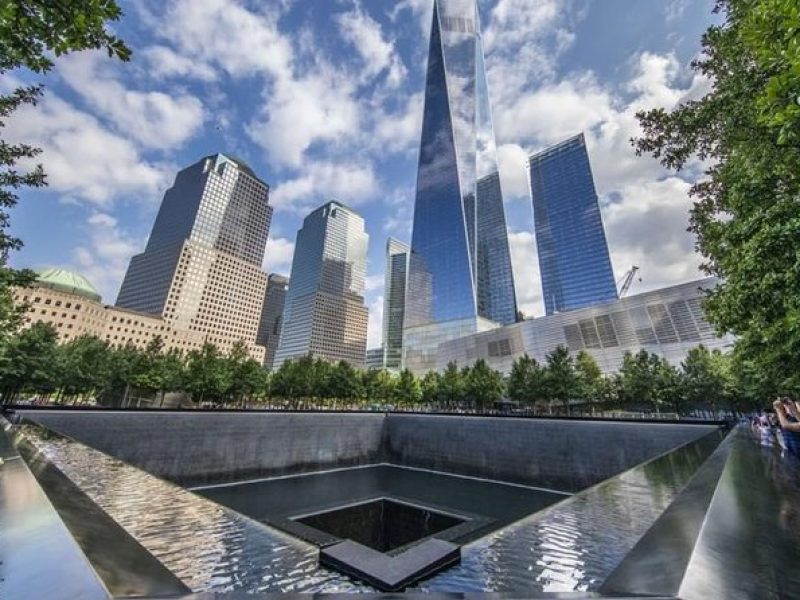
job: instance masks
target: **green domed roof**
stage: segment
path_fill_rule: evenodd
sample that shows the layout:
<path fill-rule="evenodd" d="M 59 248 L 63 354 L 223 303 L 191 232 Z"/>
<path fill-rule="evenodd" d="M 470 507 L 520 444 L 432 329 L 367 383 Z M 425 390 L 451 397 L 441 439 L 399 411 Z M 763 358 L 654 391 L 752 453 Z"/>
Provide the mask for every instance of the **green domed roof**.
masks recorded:
<path fill-rule="evenodd" d="M 57 268 L 41 268 L 35 270 L 37 277 L 37 282 L 40 286 L 67 293 L 75 294 L 91 300 L 101 302 L 101 296 L 90 282 L 82 275 L 76 272 Z"/>

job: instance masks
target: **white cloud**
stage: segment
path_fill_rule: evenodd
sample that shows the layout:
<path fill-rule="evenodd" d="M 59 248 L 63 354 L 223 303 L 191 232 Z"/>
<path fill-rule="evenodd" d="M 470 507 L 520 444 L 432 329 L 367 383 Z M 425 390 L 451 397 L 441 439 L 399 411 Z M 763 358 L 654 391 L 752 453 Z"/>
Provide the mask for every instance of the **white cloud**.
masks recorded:
<path fill-rule="evenodd" d="M 381 346 L 382 342 L 383 310 L 383 296 L 377 296 L 369 304 L 368 308 L 369 312 L 368 323 L 367 348 L 371 349 Z"/>
<path fill-rule="evenodd" d="M 131 142 L 112 133 L 102 126 L 96 118 L 78 110 L 52 93 L 48 93 L 37 107 L 25 106 L 16 111 L 8 120 L 4 137 L 10 141 L 25 142 L 42 148 L 43 152 L 36 160 L 44 165 L 48 178 L 49 189 L 100 205 L 106 205 L 119 196 L 134 196 L 157 200 L 174 173 L 174 168 L 145 161 Z"/>
<path fill-rule="evenodd" d="M 691 203 L 688 194 L 690 184 L 676 177 L 670 177 L 659 181 L 645 181 L 628 184 L 619 191 L 621 199 L 606 206 L 603 211 L 604 222 L 616 275 L 619 279 L 633 264 L 641 268 L 639 275 L 643 281 L 632 288 L 631 294 L 701 277 L 699 270 L 700 257 L 694 251 L 694 236 L 687 231 L 688 213 Z"/>
<path fill-rule="evenodd" d="M 216 65 L 232 76 L 263 74 L 281 77 L 290 72 L 293 55 L 290 40 L 280 32 L 277 25 L 278 13 L 269 11 L 264 2 L 260 6 L 262 12 L 253 12 L 234 0 L 177 0 L 169 5 L 166 13 L 157 19 L 163 39 L 170 41 L 185 57 L 211 65 Z"/>
<path fill-rule="evenodd" d="M 375 292 L 380 290 L 382 292 L 384 285 L 384 274 L 382 273 L 367 275 L 365 282 L 365 292 Z"/>
<path fill-rule="evenodd" d="M 188 58 L 177 53 L 172 49 L 166 46 L 157 45 L 143 49 L 141 53 L 147 63 L 149 74 L 157 78 L 190 78 L 208 82 L 216 80 L 217 76 L 215 71 L 210 65 Z"/>
<path fill-rule="evenodd" d="M 182 93 L 144 92 L 128 89 L 116 79 L 109 66 L 103 63 L 104 57 L 100 52 L 81 52 L 62 58 L 58 64 L 58 71 L 69 85 L 98 113 L 107 118 L 111 126 L 146 147 L 165 150 L 179 147 L 198 132 L 205 118 L 202 104 L 196 97 Z"/>
<path fill-rule="evenodd" d="M 528 202 L 530 198 L 530 188 L 528 178 L 527 165 L 529 153 L 517 144 L 505 144 L 497 147 L 497 155 L 504 200 L 523 199 Z"/>
<path fill-rule="evenodd" d="M 410 96 L 402 110 L 395 112 L 381 112 L 376 120 L 374 130 L 371 136 L 372 147 L 378 152 L 417 152 L 421 133 L 423 110 L 423 93 L 419 92 Z"/>
<path fill-rule="evenodd" d="M 91 214 L 87 221 L 85 234 L 82 238 L 83 243 L 73 250 L 73 262 L 76 268 L 89 279 L 102 295 L 104 302 L 111 304 L 115 301 L 118 290 L 132 255 L 140 251 L 144 244 L 142 240 L 135 239 L 120 228 L 116 219 L 107 213 L 97 212 Z"/>
<path fill-rule="evenodd" d="M 280 273 L 288 275 L 290 271 L 294 252 L 294 242 L 286 238 L 276 237 L 270 237 L 267 242 L 264 261 L 262 267 L 265 272 L 270 273 Z"/>
<path fill-rule="evenodd" d="M 355 205 L 378 194 L 378 182 L 371 163 L 367 163 L 359 165 L 318 161 L 311 164 L 298 177 L 286 181 L 278 185 L 271 194 L 272 204 L 276 207 L 302 213 L 334 198 L 348 205 Z"/>
<path fill-rule="evenodd" d="M 362 60 L 363 66 L 362 76 L 367 80 L 386 72 L 388 85 L 394 89 L 403 83 L 407 75 L 407 71 L 392 42 L 386 40 L 379 24 L 362 10 L 359 4 L 354 9 L 338 16 L 337 21 L 342 37 L 355 47 Z"/>
<path fill-rule="evenodd" d="M 515 283 L 518 307 L 526 317 L 539 316 L 543 315 L 542 293 L 539 272 L 539 266 L 536 251 L 535 242 L 533 234 L 527 231 L 509 232 L 509 240 Z"/>
<path fill-rule="evenodd" d="M 247 126 L 247 132 L 250 138 L 264 149 L 273 163 L 298 169 L 304 165 L 304 155 L 314 143 L 323 142 L 341 144 L 348 139 L 354 139 L 360 131 L 361 123 L 359 106 L 352 96 L 355 83 L 342 73 L 323 69 L 308 74 L 301 78 L 287 78 L 278 81 L 264 93 L 265 111 Z"/>

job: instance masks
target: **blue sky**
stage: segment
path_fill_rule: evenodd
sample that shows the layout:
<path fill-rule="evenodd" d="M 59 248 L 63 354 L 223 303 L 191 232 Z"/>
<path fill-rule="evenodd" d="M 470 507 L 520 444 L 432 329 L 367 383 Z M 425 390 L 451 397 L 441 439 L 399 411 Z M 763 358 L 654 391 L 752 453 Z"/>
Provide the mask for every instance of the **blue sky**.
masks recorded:
<path fill-rule="evenodd" d="M 244 158 L 271 187 L 275 212 L 264 269 L 288 274 L 296 231 L 307 211 L 335 197 L 363 214 L 370 237 L 367 296 L 370 313 L 370 347 L 379 343 L 382 305 L 384 250 L 387 235 L 409 240 L 432 0 L 164 0 L 121 3 L 126 16 L 115 28 L 134 50 L 134 59 L 125 65 L 92 51 L 63 57 L 46 80 L 46 97 L 36 109 L 22 108 L 7 124 L 6 137 L 39 145 L 50 186 L 42 191 L 22 190 L 20 205 L 12 213 L 12 232 L 24 239 L 25 248 L 11 258 L 15 266 L 57 265 L 80 270 L 98 287 L 107 303 L 114 301 L 130 256 L 143 249 L 160 201 L 177 170 L 217 151 Z M 635 112 L 653 106 L 669 106 L 702 94 L 709 84 L 687 68 L 699 50 L 701 32 L 713 21 L 711 0 L 480 0 L 489 79 L 518 296 L 524 313 L 539 316 L 543 311 L 524 161 L 529 154 L 581 131 L 586 135 L 617 278 L 635 263 L 643 270 L 631 293 L 700 277 L 692 238 L 687 232 L 688 188 L 701 169 L 695 164 L 679 177 L 664 172 L 652 159 L 636 157 L 627 140 L 638 133 Z M 0 81 L 4 90 L 27 77 L 17 72 Z"/>

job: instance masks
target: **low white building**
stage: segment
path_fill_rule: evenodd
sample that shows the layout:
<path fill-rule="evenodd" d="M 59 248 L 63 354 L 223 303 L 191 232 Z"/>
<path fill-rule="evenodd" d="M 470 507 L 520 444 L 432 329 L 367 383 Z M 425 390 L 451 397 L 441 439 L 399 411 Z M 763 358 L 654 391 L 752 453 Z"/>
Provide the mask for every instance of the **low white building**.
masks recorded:
<path fill-rule="evenodd" d="M 706 321 L 702 307 L 703 291 L 715 287 L 717 279 L 708 278 L 627 297 L 608 304 L 543 317 L 440 343 L 437 359 L 437 370 L 442 371 L 452 360 L 461 367 L 469 365 L 482 358 L 493 368 L 506 374 L 510 372 L 514 361 L 525 353 L 543 363 L 547 354 L 560 345 L 567 346 L 574 354 L 583 349 L 592 356 L 605 373 L 618 372 L 626 351 L 634 353 L 644 349 L 663 357 L 678 367 L 690 349 L 701 344 L 710 349 L 730 350 L 733 344 L 733 336 L 718 337 L 713 327 Z"/>

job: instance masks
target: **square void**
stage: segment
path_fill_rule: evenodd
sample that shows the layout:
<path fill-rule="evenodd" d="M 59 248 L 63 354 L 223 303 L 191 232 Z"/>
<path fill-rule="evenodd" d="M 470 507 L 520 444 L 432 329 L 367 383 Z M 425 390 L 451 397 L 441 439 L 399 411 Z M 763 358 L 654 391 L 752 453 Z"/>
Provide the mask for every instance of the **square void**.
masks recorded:
<path fill-rule="evenodd" d="M 293 519 L 298 522 L 341 539 L 349 539 L 380 552 L 388 552 L 463 523 L 465 519 L 435 511 L 430 508 L 412 505 L 384 498 Z"/>

